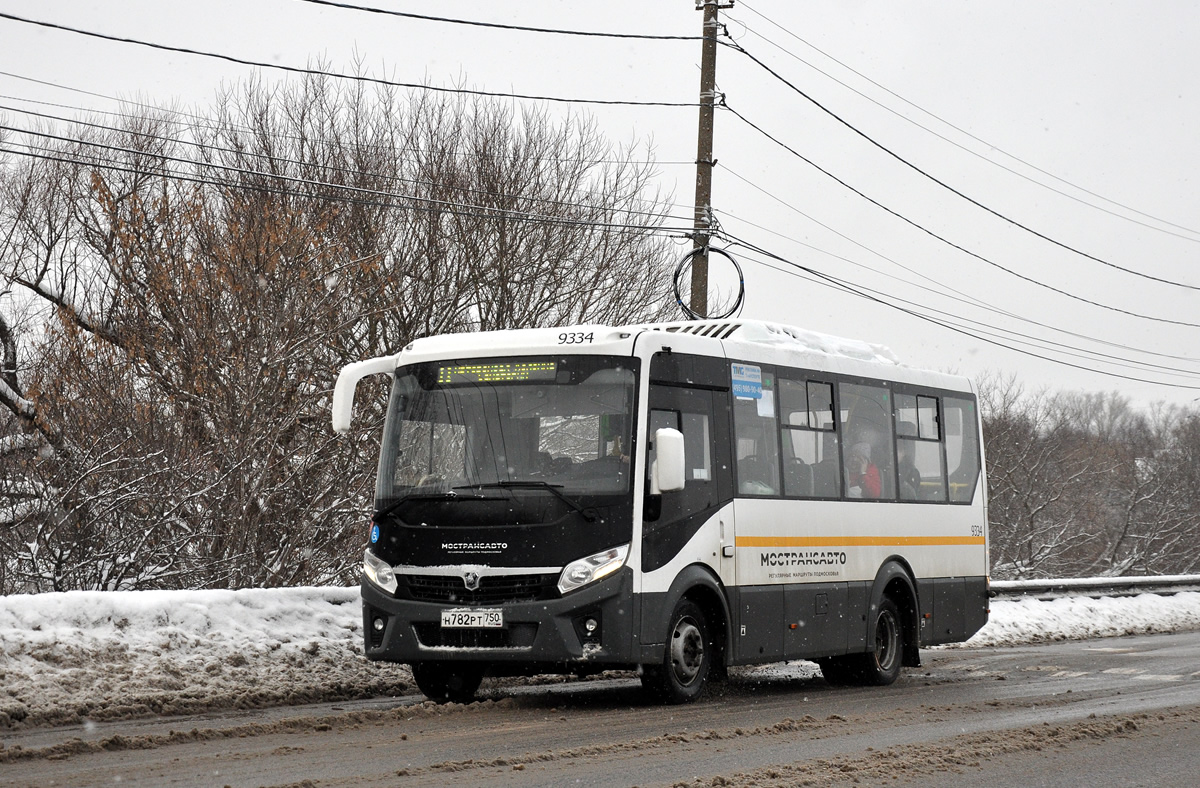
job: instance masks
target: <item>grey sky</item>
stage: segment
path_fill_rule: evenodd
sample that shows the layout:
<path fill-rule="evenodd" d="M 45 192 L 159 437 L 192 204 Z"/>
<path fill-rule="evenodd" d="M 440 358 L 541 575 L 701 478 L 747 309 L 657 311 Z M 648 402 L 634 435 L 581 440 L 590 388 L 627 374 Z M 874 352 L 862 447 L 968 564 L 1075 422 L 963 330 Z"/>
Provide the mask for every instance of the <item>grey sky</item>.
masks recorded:
<path fill-rule="evenodd" d="M 1016 222 L 1108 263 L 1200 288 L 1200 149 L 1197 145 L 1200 4 L 1185 2 L 937 2 L 741 0 L 721 15 L 733 39 L 801 90 L 898 156 Z M 1036 343 L 1002 332 L 996 341 L 1100 371 L 1085 372 L 1018 354 L 763 264 L 761 256 L 734 249 L 746 270 L 747 300 L 743 315 L 886 344 L 906 363 L 976 375 L 987 369 L 1018 374 L 1029 386 L 1123 391 L 1138 400 L 1187 403 L 1200 396 L 1200 329 L 1123 315 L 1122 311 L 1200 324 L 1200 292 L 1127 274 L 1038 238 L 938 187 L 834 120 L 743 55 L 724 46 L 718 53 L 718 84 L 730 107 L 830 173 L 913 222 L 993 263 L 953 249 L 856 195 L 724 111 L 716 119 L 714 205 L 725 231 L 788 260 L 877 291 L 878 297 L 979 333 L 996 329 L 1035 337 Z M 401 81 L 576 98 L 694 103 L 698 88 L 699 43 L 585 38 L 484 29 L 374 15 L 291 0 L 0 0 L 0 12 L 165 44 L 300 67 L 319 57 L 334 71 L 349 71 L 358 57 L 371 74 Z M 104 41 L 0 19 L 0 70 L 62 87 L 0 75 L 2 104 L 36 110 L 30 99 L 93 109 L 114 109 L 112 102 L 65 88 L 156 103 L 206 104 L 220 83 L 246 79 L 252 71 L 223 61 Z M 437 4 L 352 0 L 354 4 L 508 24 L 667 35 L 699 35 L 701 16 L 690 0 L 616 0 L 605 4 L 544 0 L 505 4 L 444 0 Z M 666 189 L 676 194 L 679 216 L 691 216 L 696 109 L 550 105 L 551 112 L 591 112 L 615 140 L 652 138 Z M 1173 388 L 1118 379 L 1112 373 L 1196 388 Z M 6 124 L 25 127 L 29 116 L 5 110 Z M 1124 360 L 1097 359 L 1088 350 Z"/>

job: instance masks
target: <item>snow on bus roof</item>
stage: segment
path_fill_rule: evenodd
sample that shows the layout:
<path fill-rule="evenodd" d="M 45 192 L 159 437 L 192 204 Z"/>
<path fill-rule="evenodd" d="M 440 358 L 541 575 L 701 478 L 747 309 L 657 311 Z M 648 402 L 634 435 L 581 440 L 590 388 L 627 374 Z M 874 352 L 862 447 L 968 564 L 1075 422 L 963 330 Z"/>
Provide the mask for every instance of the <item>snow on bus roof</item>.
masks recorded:
<path fill-rule="evenodd" d="M 782 348 L 895 366 L 901 363 L 892 351 L 885 346 L 864 341 L 834 336 L 787 325 L 753 320 L 738 320 L 734 321 L 684 321 L 668 323 L 646 324 L 640 327 L 645 329 L 705 336 L 726 340 L 776 346 Z"/>
<path fill-rule="evenodd" d="M 494 350 L 527 347 L 531 333 L 550 335 L 556 332 L 594 332 L 597 343 L 626 340 L 633 334 L 643 331 L 655 331 L 696 336 L 734 343 L 744 343 L 806 355 L 815 354 L 830 359 L 843 359 L 890 367 L 904 366 L 893 352 L 885 346 L 856 339 L 835 336 L 788 325 L 763 321 L 739 320 L 706 320 L 632 324 L 624 326 L 585 324 L 572 326 L 501 330 L 442 335 L 418 339 L 405 350 L 437 355 L 484 346 Z"/>

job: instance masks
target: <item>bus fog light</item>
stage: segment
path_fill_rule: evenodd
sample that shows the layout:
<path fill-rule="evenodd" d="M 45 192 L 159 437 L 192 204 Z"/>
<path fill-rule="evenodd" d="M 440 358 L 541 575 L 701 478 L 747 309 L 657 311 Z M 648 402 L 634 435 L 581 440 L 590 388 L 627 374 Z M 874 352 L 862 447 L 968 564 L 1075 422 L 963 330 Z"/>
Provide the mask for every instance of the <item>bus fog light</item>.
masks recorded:
<path fill-rule="evenodd" d="M 604 551 L 573 562 L 564 568 L 558 582 L 558 590 L 564 594 L 594 582 L 613 573 L 623 566 L 628 556 L 630 545 L 625 545 Z"/>
<path fill-rule="evenodd" d="M 373 629 L 377 632 L 382 632 L 385 627 L 385 621 L 381 618 L 377 617 L 373 619 L 372 624 Z"/>
<path fill-rule="evenodd" d="M 584 622 L 584 627 L 588 634 L 591 634 L 595 632 L 599 625 L 597 621 L 593 618 L 589 618 Z"/>

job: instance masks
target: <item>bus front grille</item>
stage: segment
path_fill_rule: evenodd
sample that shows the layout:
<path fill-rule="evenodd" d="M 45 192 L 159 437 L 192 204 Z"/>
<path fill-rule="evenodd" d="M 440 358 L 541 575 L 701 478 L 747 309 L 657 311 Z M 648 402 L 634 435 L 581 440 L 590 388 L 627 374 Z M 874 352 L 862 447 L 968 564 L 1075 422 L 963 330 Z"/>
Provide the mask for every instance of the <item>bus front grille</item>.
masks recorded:
<path fill-rule="evenodd" d="M 558 598 L 556 574 L 534 574 L 530 575 L 498 575 L 481 577 L 478 589 L 467 589 L 461 576 L 405 575 L 399 576 L 404 581 L 400 588 L 407 591 L 408 597 L 416 601 L 461 605 L 496 605 L 518 602 L 542 601 Z"/>

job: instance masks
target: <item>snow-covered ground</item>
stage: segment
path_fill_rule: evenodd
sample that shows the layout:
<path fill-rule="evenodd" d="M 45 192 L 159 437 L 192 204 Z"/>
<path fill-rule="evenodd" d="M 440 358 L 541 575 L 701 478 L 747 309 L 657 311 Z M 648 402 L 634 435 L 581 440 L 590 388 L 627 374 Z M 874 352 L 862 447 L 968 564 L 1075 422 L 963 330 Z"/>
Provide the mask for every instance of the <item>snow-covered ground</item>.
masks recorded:
<path fill-rule="evenodd" d="M 362 656 L 360 607 L 357 587 L 165 592 L 75 592 L 0 597 L 0 728 L 116 719 L 155 714 L 176 714 L 415 693 L 407 667 L 369 662 Z M 1200 593 L 1190 592 L 1167 596 L 1146 594 L 1134 597 L 993 600 L 990 622 L 964 647 L 1013 645 L 1041 641 L 1200 629 Z"/>

